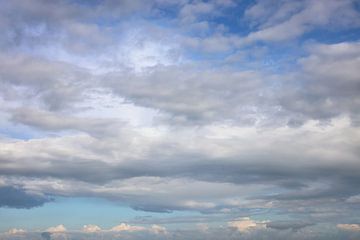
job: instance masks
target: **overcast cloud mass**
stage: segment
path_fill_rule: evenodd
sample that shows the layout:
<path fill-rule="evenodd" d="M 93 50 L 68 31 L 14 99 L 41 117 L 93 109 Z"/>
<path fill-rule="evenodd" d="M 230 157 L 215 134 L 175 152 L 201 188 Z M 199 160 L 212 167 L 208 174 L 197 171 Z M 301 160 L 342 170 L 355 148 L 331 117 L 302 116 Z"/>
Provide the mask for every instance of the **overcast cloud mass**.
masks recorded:
<path fill-rule="evenodd" d="M 118 239 L 360 239 L 360 2 L 356 0 L 150 0 L 93 0 L 89 1 L 73 0 L 0 0 L 0 240 Z"/>

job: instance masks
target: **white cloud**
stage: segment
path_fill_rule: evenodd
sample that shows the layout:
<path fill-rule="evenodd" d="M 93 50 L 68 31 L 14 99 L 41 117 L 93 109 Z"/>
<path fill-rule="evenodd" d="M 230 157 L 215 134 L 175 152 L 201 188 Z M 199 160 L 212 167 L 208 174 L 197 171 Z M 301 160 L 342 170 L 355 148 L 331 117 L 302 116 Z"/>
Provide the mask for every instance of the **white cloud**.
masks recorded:
<path fill-rule="evenodd" d="M 197 229 L 202 232 L 207 232 L 209 229 L 209 225 L 205 223 L 197 223 L 196 226 Z"/>
<path fill-rule="evenodd" d="M 12 235 L 25 234 L 26 232 L 26 231 L 22 229 L 12 228 L 13 229 L 9 229 L 7 232 L 7 234 Z"/>
<path fill-rule="evenodd" d="M 122 223 L 119 225 L 115 226 L 110 229 L 110 231 L 118 232 L 125 231 L 133 232 L 138 231 L 145 231 L 146 229 L 145 227 L 132 225 L 127 224 L 123 223 Z"/>
<path fill-rule="evenodd" d="M 360 224 L 337 224 L 337 228 L 348 231 L 360 231 Z"/>
<path fill-rule="evenodd" d="M 156 225 L 152 225 L 149 229 L 149 231 L 154 233 L 157 234 L 166 234 L 168 233 L 166 228 L 164 226 Z"/>
<path fill-rule="evenodd" d="M 359 195 L 355 195 L 350 197 L 347 199 L 346 198 L 346 202 L 353 203 L 360 203 L 360 193 Z"/>
<path fill-rule="evenodd" d="M 46 229 L 47 232 L 54 233 L 63 233 L 67 231 L 67 230 L 64 225 L 61 224 L 53 227 L 49 227 L 48 229 Z"/>
<path fill-rule="evenodd" d="M 82 229 L 83 232 L 92 233 L 101 231 L 101 228 L 99 226 L 90 224 L 88 225 L 84 225 Z"/>
<path fill-rule="evenodd" d="M 241 232 L 248 232 L 253 230 L 262 228 L 266 228 L 266 221 L 260 221 L 252 220 L 252 219 L 248 217 L 245 217 L 240 219 L 228 222 L 228 226 L 236 229 Z"/>

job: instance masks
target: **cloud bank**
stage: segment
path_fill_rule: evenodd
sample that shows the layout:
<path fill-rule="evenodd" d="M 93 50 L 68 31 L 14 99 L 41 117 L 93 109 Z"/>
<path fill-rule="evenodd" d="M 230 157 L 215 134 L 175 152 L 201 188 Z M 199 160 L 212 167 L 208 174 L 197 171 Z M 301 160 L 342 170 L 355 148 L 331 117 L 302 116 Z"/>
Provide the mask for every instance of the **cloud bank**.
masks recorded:
<path fill-rule="evenodd" d="M 53 1 L 33 0 L 25 2 L 18 0 L 0 3 L 0 97 L 0 209 L 34 209 L 60 198 L 99 198 L 140 211 L 174 214 L 178 212 L 197 212 L 205 219 L 186 219 L 186 223 L 193 223 L 190 228 L 166 229 L 155 221 L 146 227 L 124 223 L 113 228 L 110 232 L 98 222 L 83 227 L 82 231 L 69 231 L 62 225 L 44 230 L 41 236 L 35 231 L 24 232 L 15 225 L 4 238 L 46 239 L 100 235 L 110 239 L 121 237 L 155 239 L 158 234 L 167 239 L 191 239 L 199 234 L 199 238 L 210 239 L 223 234 L 228 239 L 245 238 L 300 239 L 303 233 L 310 239 L 329 239 L 330 231 L 336 237 L 346 239 L 357 233 L 356 227 L 359 222 L 360 170 L 359 154 L 360 130 L 360 74 L 359 3 L 351 0 L 251 1 L 240 2 L 228 0 L 192 1 L 144 0 L 126 1 Z M 211 236 L 213 222 L 222 222 L 215 227 L 219 233 Z"/>

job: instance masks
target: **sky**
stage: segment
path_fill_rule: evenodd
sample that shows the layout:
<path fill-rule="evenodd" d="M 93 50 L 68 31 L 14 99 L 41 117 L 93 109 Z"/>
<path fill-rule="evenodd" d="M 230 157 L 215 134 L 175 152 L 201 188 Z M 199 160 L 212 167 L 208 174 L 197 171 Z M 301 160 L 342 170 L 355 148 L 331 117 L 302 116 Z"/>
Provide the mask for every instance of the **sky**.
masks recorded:
<path fill-rule="evenodd" d="M 360 2 L 356 0 L 109 0 L 10 0 L 0 0 L 0 240 L 26 240 L 195 239 L 252 239 L 301 240 L 360 239 Z"/>

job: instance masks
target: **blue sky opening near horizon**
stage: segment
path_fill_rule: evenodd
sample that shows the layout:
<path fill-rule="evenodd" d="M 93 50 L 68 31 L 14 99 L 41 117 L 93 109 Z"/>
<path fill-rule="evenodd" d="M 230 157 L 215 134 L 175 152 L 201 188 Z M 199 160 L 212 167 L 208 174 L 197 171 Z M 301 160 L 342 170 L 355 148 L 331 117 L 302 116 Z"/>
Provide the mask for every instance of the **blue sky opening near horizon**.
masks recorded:
<path fill-rule="evenodd" d="M 56 197 L 53 201 L 46 203 L 42 206 L 28 209 L 0 208 L 0 218 L 7 220 L 2 222 L 0 231 L 4 232 L 16 225 L 17 227 L 35 231 L 43 230 L 53 226 L 64 224 L 68 230 L 76 230 L 80 229 L 87 224 L 94 224 L 99 226 L 103 229 L 109 229 L 122 223 L 141 222 L 141 218 L 147 220 L 144 224 L 139 223 L 146 226 L 153 225 L 149 222 L 149 218 L 161 219 L 192 216 L 191 217 L 201 216 L 201 214 L 193 211 L 174 211 L 170 213 L 160 213 L 137 210 L 135 210 L 127 206 L 123 206 L 107 200 L 97 198 L 71 197 L 73 198 L 61 197 Z M 187 224 L 184 222 L 177 227 Z"/>

